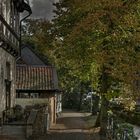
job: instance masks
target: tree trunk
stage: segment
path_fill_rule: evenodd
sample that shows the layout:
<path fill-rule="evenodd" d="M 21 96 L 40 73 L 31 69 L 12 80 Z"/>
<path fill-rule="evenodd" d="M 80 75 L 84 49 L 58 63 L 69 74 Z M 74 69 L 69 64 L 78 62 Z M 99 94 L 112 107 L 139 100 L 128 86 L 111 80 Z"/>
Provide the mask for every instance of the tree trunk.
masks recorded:
<path fill-rule="evenodd" d="M 100 114 L 101 110 L 100 110 L 96 120 L 95 127 L 99 127 L 100 125 L 100 116 L 101 112 Z"/>
<path fill-rule="evenodd" d="M 106 129 L 107 123 L 107 117 L 108 105 L 108 101 L 105 96 L 106 95 L 108 90 L 110 86 L 109 81 L 109 76 L 107 72 L 106 73 L 107 68 L 103 67 L 103 69 L 101 79 L 101 86 L 100 90 L 101 94 L 101 105 L 99 117 L 100 123 L 99 122 L 101 129 L 100 134 L 106 136 L 106 135 L 107 127 Z"/>
<path fill-rule="evenodd" d="M 108 102 L 106 98 L 105 97 L 105 96 L 100 97 L 102 98 L 101 101 L 102 99 L 101 103 L 101 107 L 100 116 L 100 128 L 101 126 L 100 134 L 106 136 L 107 126 L 107 116 L 108 106 Z"/>

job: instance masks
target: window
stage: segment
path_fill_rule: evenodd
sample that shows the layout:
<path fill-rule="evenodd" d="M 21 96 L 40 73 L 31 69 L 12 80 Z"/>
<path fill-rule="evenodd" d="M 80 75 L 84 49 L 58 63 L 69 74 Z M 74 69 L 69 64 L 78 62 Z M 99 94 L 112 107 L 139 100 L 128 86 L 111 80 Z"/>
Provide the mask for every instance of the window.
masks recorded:
<path fill-rule="evenodd" d="M 10 80 L 10 63 L 8 62 L 6 62 L 6 79 L 9 80 Z"/>

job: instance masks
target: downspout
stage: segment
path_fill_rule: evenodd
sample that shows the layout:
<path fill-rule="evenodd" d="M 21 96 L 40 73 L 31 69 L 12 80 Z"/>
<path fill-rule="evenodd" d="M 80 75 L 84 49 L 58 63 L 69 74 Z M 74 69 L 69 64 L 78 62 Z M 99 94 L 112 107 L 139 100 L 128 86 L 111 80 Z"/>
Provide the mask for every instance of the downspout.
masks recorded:
<path fill-rule="evenodd" d="M 19 44 L 20 48 L 19 57 L 21 57 L 21 49 L 22 45 L 21 47 L 22 43 L 22 36 L 21 32 L 22 22 L 28 18 L 31 14 L 30 12 L 29 14 L 20 20 L 20 40 Z"/>
<path fill-rule="evenodd" d="M 15 60 L 18 61 L 21 57 L 21 49 L 22 41 L 22 37 L 21 32 L 22 22 L 28 18 L 31 14 L 30 12 L 29 14 L 20 20 L 20 26 L 19 27 L 20 31 L 20 35 L 19 46 L 20 50 L 19 51 L 19 57 Z"/>
<path fill-rule="evenodd" d="M 21 32 L 22 22 L 28 18 L 32 13 L 32 11 L 28 11 L 28 15 L 21 19 L 20 21 L 19 30 L 20 30 L 19 33 L 20 36 L 19 41 L 19 50 L 20 48 L 19 53 L 19 57 L 15 60 L 18 61 L 21 57 L 21 50 L 22 40 L 22 36 Z"/>

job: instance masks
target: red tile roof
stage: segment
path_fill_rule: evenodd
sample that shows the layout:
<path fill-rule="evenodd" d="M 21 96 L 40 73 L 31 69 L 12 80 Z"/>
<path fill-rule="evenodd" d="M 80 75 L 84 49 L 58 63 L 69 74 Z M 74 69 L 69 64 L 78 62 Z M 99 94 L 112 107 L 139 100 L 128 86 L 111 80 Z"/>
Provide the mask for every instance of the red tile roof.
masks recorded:
<path fill-rule="evenodd" d="M 17 65 L 16 68 L 16 80 L 17 90 L 22 90 L 20 91 L 25 90 L 23 91 L 30 90 L 37 90 L 35 91 L 41 90 L 45 91 L 50 90 L 58 90 L 58 82 L 57 78 L 56 69 L 54 67 L 50 66 L 42 66 L 34 65 L 30 66 L 24 65 Z"/>

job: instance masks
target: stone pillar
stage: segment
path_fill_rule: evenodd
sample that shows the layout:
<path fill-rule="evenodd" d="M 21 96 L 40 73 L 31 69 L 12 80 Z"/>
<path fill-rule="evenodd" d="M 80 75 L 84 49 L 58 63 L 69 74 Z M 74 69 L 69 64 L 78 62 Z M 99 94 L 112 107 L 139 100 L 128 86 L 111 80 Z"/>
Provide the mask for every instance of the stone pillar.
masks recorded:
<path fill-rule="evenodd" d="M 36 135 L 43 135 L 45 132 L 45 127 L 44 129 L 45 123 L 44 125 L 45 115 L 44 117 L 45 108 L 40 108 L 42 109 L 39 109 L 34 123 L 33 126 L 33 134 Z"/>
<path fill-rule="evenodd" d="M 49 109 L 50 121 L 50 125 L 54 125 L 56 122 L 56 97 L 54 96 L 52 97 L 50 97 L 49 100 Z"/>

